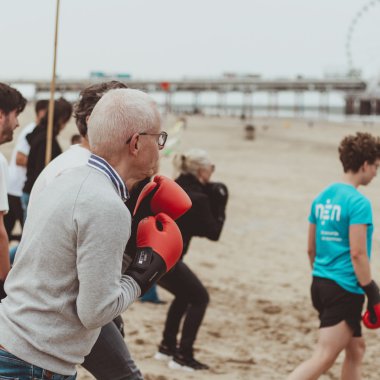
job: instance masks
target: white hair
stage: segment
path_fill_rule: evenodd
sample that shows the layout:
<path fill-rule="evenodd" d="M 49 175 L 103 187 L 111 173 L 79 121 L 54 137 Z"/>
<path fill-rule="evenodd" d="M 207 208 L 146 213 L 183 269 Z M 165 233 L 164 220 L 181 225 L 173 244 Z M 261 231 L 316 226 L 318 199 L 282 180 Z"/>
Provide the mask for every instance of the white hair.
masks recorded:
<path fill-rule="evenodd" d="M 173 165 L 177 173 L 175 174 L 191 174 L 197 176 L 200 168 L 211 165 L 212 163 L 206 151 L 202 149 L 197 148 L 193 148 L 182 154 L 176 154 L 173 159 Z"/>
<path fill-rule="evenodd" d="M 90 116 L 88 123 L 88 137 L 91 151 L 103 157 L 110 157 L 124 149 L 126 141 L 135 133 L 147 132 L 160 124 L 160 116 L 156 105 L 152 98 L 144 92 L 133 89 L 114 89 L 107 92 L 98 102 L 95 106 Z"/>

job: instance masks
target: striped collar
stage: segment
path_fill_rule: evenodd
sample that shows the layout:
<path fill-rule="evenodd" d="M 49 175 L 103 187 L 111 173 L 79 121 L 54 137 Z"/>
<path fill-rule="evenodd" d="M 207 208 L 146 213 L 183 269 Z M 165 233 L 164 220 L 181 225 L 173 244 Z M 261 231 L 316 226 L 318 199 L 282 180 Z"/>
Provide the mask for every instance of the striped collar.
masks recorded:
<path fill-rule="evenodd" d="M 106 175 L 110 179 L 119 195 L 124 202 L 128 200 L 130 196 L 126 186 L 119 175 L 109 164 L 106 160 L 92 153 L 89 159 L 87 165 L 98 170 Z"/>

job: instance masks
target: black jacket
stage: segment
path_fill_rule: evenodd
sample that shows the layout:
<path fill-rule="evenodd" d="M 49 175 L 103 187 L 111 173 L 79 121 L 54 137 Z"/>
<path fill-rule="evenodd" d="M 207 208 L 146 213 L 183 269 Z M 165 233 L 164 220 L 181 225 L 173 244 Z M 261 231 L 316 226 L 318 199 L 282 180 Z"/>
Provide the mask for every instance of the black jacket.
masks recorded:
<path fill-rule="evenodd" d="M 2 299 L 6 297 L 6 294 L 4 290 L 4 283 L 1 279 L 0 282 L 0 303 Z"/>
<path fill-rule="evenodd" d="M 213 213 L 211 207 L 209 194 L 206 186 L 200 183 L 196 177 L 190 174 L 185 175 L 181 175 L 175 180 L 185 191 L 189 196 L 192 202 L 192 206 L 189 211 L 188 211 L 176 221 L 181 232 L 182 233 L 184 246 L 182 255 L 186 254 L 189 247 L 190 241 L 193 236 L 205 237 L 216 242 L 219 238 L 224 224 L 224 218 L 222 219 Z"/>
<path fill-rule="evenodd" d="M 35 182 L 37 178 L 44 168 L 45 164 L 46 144 L 47 132 L 46 128 L 41 126 L 36 126 L 32 132 L 26 136 L 26 138 L 30 146 L 30 151 L 28 156 L 27 167 L 27 178 L 23 190 L 26 193 L 30 193 Z M 53 136 L 52 147 L 52 152 L 51 159 L 57 158 L 56 157 L 63 152 L 62 151 L 56 139 L 56 136 Z"/>

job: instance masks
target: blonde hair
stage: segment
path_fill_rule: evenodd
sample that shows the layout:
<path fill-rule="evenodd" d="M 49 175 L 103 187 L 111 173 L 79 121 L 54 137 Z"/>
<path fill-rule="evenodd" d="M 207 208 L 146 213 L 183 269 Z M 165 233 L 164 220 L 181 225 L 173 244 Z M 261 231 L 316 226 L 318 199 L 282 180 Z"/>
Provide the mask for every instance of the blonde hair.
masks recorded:
<path fill-rule="evenodd" d="M 209 165 L 213 165 L 206 151 L 198 148 L 194 148 L 189 150 L 183 154 L 176 154 L 173 159 L 173 164 L 175 171 L 175 178 L 180 174 L 191 174 L 197 177 L 199 169 Z"/>

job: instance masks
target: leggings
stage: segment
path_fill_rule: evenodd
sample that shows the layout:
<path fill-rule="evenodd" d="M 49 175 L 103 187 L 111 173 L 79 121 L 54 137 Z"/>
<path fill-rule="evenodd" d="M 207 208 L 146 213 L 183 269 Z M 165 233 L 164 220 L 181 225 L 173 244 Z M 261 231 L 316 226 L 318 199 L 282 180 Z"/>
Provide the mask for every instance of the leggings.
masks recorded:
<path fill-rule="evenodd" d="M 201 282 L 198 278 L 183 261 L 179 261 L 174 268 L 165 275 L 158 283 L 162 287 L 172 293 L 175 297 L 169 308 L 163 334 L 163 343 L 172 348 L 176 347 L 176 340 L 182 318 L 184 317 L 181 338 L 179 344 L 179 349 L 183 354 L 192 356 L 193 352 L 193 346 L 196 339 L 197 333 L 201 324 L 209 301 L 209 296 L 207 291 Z"/>
<path fill-rule="evenodd" d="M 132 359 L 122 335 L 118 317 L 116 321 L 110 322 L 102 328 L 99 336 L 89 355 L 86 356 L 82 366 L 92 374 L 97 380 L 143 380 L 143 376 Z"/>

